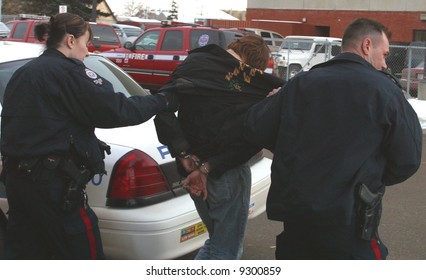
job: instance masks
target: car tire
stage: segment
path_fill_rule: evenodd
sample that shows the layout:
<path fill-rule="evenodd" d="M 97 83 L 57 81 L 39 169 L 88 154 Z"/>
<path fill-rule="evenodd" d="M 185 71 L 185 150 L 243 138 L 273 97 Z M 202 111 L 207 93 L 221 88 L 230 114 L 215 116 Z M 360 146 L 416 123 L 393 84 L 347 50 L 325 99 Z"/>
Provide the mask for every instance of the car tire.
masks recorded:
<path fill-rule="evenodd" d="M 5 237 L 6 231 L 7 219 L 5 215 L 1 209 L 0 210 L 0 260 L 4 259 L 4 251 Z"/>

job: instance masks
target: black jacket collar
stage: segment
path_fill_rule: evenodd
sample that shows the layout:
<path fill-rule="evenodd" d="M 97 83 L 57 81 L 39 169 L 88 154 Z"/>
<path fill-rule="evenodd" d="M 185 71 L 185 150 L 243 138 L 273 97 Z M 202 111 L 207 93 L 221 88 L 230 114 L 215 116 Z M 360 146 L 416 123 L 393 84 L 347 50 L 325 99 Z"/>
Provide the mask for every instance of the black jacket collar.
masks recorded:
<path fill-rule="evenodd" d="M 61 52 L 58 50 L 54 48 L 47 48 L 43 53 L 41 56 L 55 57 L 60 58 L 64 58 L 77 64 L 81 64 L 84 65 L 84 63 L 83 62 L 79 60 L 74 58 L 70 58 L 66 56 Z"/>
<path fill-rule="evenodd" d="M 314 66 L 313 65 L 312 69 L 323 67 L 333 64 L 338 63 L 345 63 L 349 62 L 361 64 L 374 70 L 379 71 L 373 67 L 370 63 L 360 56 L 354 53 L 346 52 L 344 52 L 325 62 Z"/>

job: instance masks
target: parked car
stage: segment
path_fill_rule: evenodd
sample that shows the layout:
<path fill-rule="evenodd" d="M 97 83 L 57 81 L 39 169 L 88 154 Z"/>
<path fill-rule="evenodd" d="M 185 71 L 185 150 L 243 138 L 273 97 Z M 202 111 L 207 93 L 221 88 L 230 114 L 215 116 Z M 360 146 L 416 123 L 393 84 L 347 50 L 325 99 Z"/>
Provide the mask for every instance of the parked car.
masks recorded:
<path fill-rule="evenodd" d="M 206 229 L 198 215 L 191 198 L 181 184 L 182 178 L 178 175 L 175 162 L 171 157 L 167 147 L 158 142 L 154 123 L 152 119 L 140 125 L 111 129 L 96 129 L 96 135 L 111 146 L 111 153 L 105 160 L 107 175 L 96 175 L 87 186 L 89 203 L 99 218 L 99 224 L 105 253 L 108 259 L 173 259 L 187 254 L 202 246 L 207 237 Z M 44 45 L 0 41 L 0 100 L 3 101 L 4 88 L 15 70 L 42 52 Z M 149 94 L 128 75 L 112 62 L 100 55 L 92 54 L 83 61 L 87 66 L 112 83 L 115 90 L 123 93 L 128 96 Z M 266 196 L 269 189 L 271 160 L 259 153 L 250 162 L 252 174 L 252 185 L 249 218 L 254 218 L 265 211 Z M 4 186 L 0 184 L 0 218 L 5 217 L 8 207 Z M 0 223 L 0 242 L 4 224 Z"/>
<path fill-rule="evenodd" d="M 112 26 L 116 32 L 119 38 L 122 45 L 124 46 L 126 42 L 128 42 L 133 43 L 136 38 L 144 31 L 142 28 L 136 26 L 123 24 L 112 24 Z"/>
<path fill-rule="evenodd" d="M 6 22 L 5 24 L 9 30 L 10 31 L 13 26 L 13 22 L 11 21 Z"/>
<path fill-rule="evenodd" d="M 10 30 L 5 23 L 1 22 L 0 23 L 0 38 L 7 38 L 9 36 Z"/>
<path fill-rule="evenodd" d="M 9 21 L 6 23 L 10 30 L 9 38 L 8 36 L 7 40 L 10 41 L 22 42 L 37 43 L 42 43 L 35 37 L 34 32 L 34 28 L 35 26 L 44 22 L 47 22 L 47 20 L 39 19 L 22 19 L 18 20 L 15 20 Z"/>
<path fill-rule="evenodd" d="M 245 28 L 242 30 L 249 32 L 254 33 L 260 36 L 264 39 L 266 44 L 267 44 L 271 51 L 271 52 L 275 52 L 279 50 L 284 40 L 284 37 L 280 34 L 276 32 L 268 30 L 261 29 L 255 28 Z"/>
<path fill-rule="evenodd" d="M 121 48 L 122 46 L 120 39 L 112 26 L 108 24 L 90 22 L 90 27 L 93 33 L 93 37 L 90 45 L 89 46 L 89 52 L 103 52 L 112 49 L 117 48 Z"/>
<path fill-rule="evenodd" d="M 165 25 L 161 27 L 153 28 L 148 29 L 137 38 L 133 44 L 127 42 L 123 48 L 115 49 L 101 53 L 106 57 L 118 65 L 138 82 L 141 86 L 154 92 L 163 86 L 170 78 L 173 71 L 187 56 L 189 50 L 211 44 L 217 44 L 225 49 L 234 40 L 244 35 L 241 31 L 219 29 L 211 27 L 185 24 L 178 24 L 174 25 Z M 274 61 L 271 57 L 270 63 L 266 72 L 273 73 L 274 65 Z"/>
<path fill-rule="evenodd" d="M 400 82 L 403 89 L 407 92 L 413 97 L 417 97 L 418 93 L 418 88 L 419 80 L 423 79 L 424 77 L 424 67 L 425 63 L 426 62 L 422 61 L 415 67 L 410 69 L 406 68 L 405 68 L 401 71 L 401 75 Z"/>
<path fill-rule="evenodd" d="M 122 45 L 119 38 L 117 34 L 111 25 L 99 23 L 92 23 L 91 21 L 90 26 L 93 33 L 93 38 L 89 46 L 89 51 L 94 52 L 101 52 L 106 51 L 110 49 L 116 48 L 120 48 Z M 11 26 L 10 31 L 10 36 L 6 39 L 9 41 L 23 42 L 36 43 L 45 43 L 40 41 L 35 37 L 34 30 L 35 26 L 39 24 L 47 22 L 47 19 L 21 19 L 17 20 L 9 21 L 7 24 Z"/>
<path fill-rule="evenodd" d="M 274 53 L 275 63 L 277 65 L 280 77 L 286 80 L 291 78 L 301 71 L 307 71 L 315 65 L 326 61 L 332 58 L 341 52 L 341 39 L 332 37 L 306 36 L 286 36 L 280 50 L 276 53 Z"/>

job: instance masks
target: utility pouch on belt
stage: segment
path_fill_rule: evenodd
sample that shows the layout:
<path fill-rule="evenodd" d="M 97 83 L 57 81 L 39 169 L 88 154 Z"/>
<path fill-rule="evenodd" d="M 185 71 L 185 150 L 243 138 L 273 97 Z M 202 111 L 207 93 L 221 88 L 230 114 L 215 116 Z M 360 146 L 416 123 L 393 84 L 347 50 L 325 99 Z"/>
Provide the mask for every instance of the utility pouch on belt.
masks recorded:
<path fill-rule="evenodd" d="M 9 166 L 12 166 L 12 169 L 16 169 L 22 174 L 29 177 L 30 178 L 34 181 L 37 181 L 40 175 L 41 171 L 40 159 L 38 158 L 29 158 L 27 159 L 16 160 L 7 159 L 6 162 L 6 168 L 7 170 Z M 11 163 L 9 162 L 12 161 Z"/>
<path fill-rule="evenodd" d="M 369 241 L 374 238 L 378 228 L 380 221 L 382 208 L 382 204 L 383 192 L 379 191 L 377 193 L 373 193 L 365 184 L 361 184 L 359 189 L 358 196 L 358 209 L 357 214 L 358 230 L 359 230 L 358 234 L 361 239 Z M 379 188 L 382 190 L 384 188 Z"/>

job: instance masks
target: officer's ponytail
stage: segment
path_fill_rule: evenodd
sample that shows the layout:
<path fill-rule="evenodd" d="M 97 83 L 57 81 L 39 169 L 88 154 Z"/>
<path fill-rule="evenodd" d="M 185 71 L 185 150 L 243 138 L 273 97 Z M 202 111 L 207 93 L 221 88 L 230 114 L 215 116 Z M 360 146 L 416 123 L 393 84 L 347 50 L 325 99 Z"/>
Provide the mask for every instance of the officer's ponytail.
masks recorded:
<path fill-rule="evenodd" d="M 46 48 L 58 48 L 66 35 L 70 34 L 77 38 L 85 34 L 86 31 L 89 31 L 91 40 L 92 34 L 89 25 L 84 19 L 77 15 L 69 13 L 61 13 L 51 17 L 48 23 L 43 23 L 36 26 L 34 31 L 36 36 L 39 41 L 46 41 Z"/>
<path fill-rule="evenodd" d="M 45 41 L 45 36 L 46 36 L 48 31 L 48 27 L 47 23 L 42 23 L 35 26 L 34 33 L 37 39 L 41 42 Z"/>

